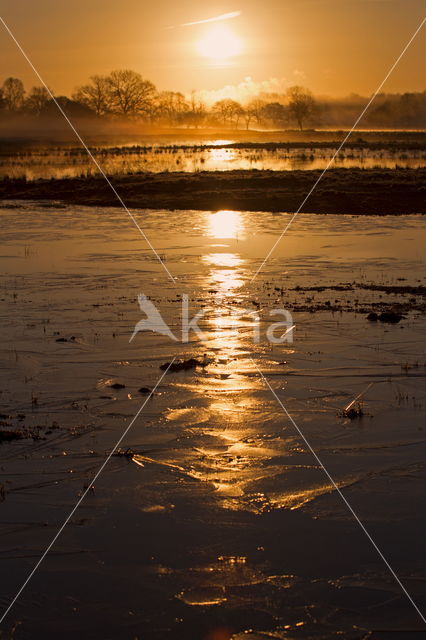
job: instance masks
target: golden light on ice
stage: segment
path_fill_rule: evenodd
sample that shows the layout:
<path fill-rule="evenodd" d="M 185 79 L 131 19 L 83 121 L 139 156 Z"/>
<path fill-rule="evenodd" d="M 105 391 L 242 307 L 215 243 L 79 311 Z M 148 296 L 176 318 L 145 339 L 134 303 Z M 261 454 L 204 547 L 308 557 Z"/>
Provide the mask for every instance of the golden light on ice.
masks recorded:
<path fill-rule="evenodd" d="M 197 47 L 199 54 L 212 60 L 223 61 L 240 54 L 242 51 L 242 41 L 233 31 L 230 27 L 225 24 L 219 24 L 210 27 L 197 43 Z"/>
<path fill-rule="evenodd" d="M 208 215 L 208 233 L 211 237 L 219 239 L 237 239 L 243 231 L 243 227 L 241 219 L 241 214 L 237 211 L 221 210 Z"/>

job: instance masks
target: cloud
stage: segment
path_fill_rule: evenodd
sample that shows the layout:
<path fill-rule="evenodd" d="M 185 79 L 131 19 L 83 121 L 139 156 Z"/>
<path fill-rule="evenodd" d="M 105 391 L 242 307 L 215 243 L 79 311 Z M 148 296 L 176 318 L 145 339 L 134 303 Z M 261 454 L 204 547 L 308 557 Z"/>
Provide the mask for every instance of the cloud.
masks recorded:
<path fill-rule="evenodd" d="M 294 69 L 293 72 L 292 71 L 294 77 L 299 81 L 305 81 L 306 79 L 306 75 L 304 71 L 298 69 Z"/>
<path fill-rule="evenodd" d="M 177 26 L 182 27 L 186 27 L 215 22 L 227 20 L 235 18 L 241 16 L 241 11 L 234 11 L 210 18 L 202 20 L 192 22 L 184 23 Z M 176 28 L 176 26 L 167 27 L 170 29 Z"/>
<path fill-rule="evenodd" d="M 234 85 L 228 85 L 216 90 L 201 90 L 196 92 L 197 97 L 209 106 L 222 99 L 229 98 L 245 104 L 260 94 L 283 94 L 292 83 L 284 78 L 272 78 L 258 82 L 254 81 L 249 75 L 241 83 Z"/>

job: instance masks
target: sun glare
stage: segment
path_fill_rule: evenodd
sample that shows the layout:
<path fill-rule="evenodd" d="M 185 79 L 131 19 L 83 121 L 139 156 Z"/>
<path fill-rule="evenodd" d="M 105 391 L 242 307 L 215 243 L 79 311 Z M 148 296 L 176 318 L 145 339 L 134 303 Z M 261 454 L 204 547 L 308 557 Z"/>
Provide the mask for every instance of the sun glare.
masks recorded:
<path fill-rule="evenodd" d="M 220 23 L 209 28 L 198 42 L 197 47 L 199 54 L 214 60 L 225 60 L 241 53 L 242 49 L 242 42 L 228 26 Z"/>
<path fill-rule="evenodd" d="M 243 227 L 241 221 L 241 215 L 238 211 L 221 210 L 216 212 L 208 214 L 208 232 L 211 237 L 218 239 L 237 239 L 243 231 Z"/>

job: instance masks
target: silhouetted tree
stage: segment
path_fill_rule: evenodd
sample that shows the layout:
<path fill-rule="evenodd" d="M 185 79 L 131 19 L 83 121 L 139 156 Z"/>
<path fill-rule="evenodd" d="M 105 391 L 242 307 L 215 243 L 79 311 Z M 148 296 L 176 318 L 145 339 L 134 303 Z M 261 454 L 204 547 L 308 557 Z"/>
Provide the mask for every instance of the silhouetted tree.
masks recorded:
<path fill-rule="evenodd" d="M 131 70 L 118 70 L 112 72 L 107 78 L 109 96 L 111 103 L 111 111 L 118 115 L 134 118 L 148 115 L 152 109 L 155 92 L 155 87 L 153 83 L 142 78 L 140 74 Z"/>
<path fill-rule="evenodd" d="M 42 86 L 36 86 L 31 89 L 26 98 L 24 102 L 24 107 L 27 112 L 38 116 L 45 110 L 48 104 L 51 99 L 50 95 L 46 88 Z"/>
<path fill-rule="evenodd" d="M 94 75 L 90 79 L 90 83 L 78 87 L 72 96 L 73 99 L 85 105 L 95 112 L 98 117 L 108 114 L 112 107 L 110 91 L 110 84 L 107 76 Z"/>
<path fill-rule="evenodd" d="M 159 92 L 155 102 L 156 106 L 156 117 L 165 119 L 170 124 L 177 124 L 181 122 L 185 113 L 189 110 L 189 106 L 185 99 L 183 94 L 179 92 L 168 91 Z"/>
<path fill-rule="evenodd" d="M 188 111 L 184 114 L 184 121 L 189 125 L 197 127 L 203 123 L 205 118 L 207 114 L 207 110 L 205 105 L 203 101 L 198 97 L 196 91 L 192 90 L 189 102 L 189 107 Z"/>
<path fill-rule="evenodd" d="M 272 102 L 264 105 L 261 111 L 263 120 L 267 120 L 271 122 L 277 126 L 284 127 L 287 122 L 288 118 L 288 111 L 285 106 L 278 102 Z"/>
<path fill-rule="evenodd" d="M 249 129 L 250 123 L 253 119 L 254 118 L 253 114 L 249 108 L 247 107 L 243 108 L 243 113 L 242 115 L 245 123 L 246 129 L 247 130 Z"/>
<path fill-rule="evenodd" d="M 43 115 L 50 116 L 56 116 L 61 117 L 56 102 L 60 105 L 64 112 L 71 118 L 91 118 L 95 117 L 96 113 L 86 105 L 65 96 L 55 96 L 55 101 L 51 100 L 48 102 L 43 112 Z"/>
<path fill-rule="evenodd" d="M 7 110 L 15 112 L 19 110 L 22 106 L 24 101 L 25 91 L 24 86 L 21 80 L 13 77 L 8 77 L 4 82 L 2 86 L 3 101 Z"/>
<path fill-rule="evenodd" d="M 212 110 L 213 113 L 218 115 L 224 124 L 228 123 L 232 125 L 233 123 L 237 128 L 239 120 L 244 113 L 242 106 L 237 101 L 230 99 L 222 99 L 214 104 Z"/>
<path fill-rule="evenodd" d="M 310 91 L 304 87 L 294 86 L 287 90 L 289 112 L 296 120 L 300 129 L 302 131 L 304 122 L 314 114 L 315 108 L 315 101 Z"/>
<path fill-rule="evenodd" d="M 420 93 L 388 94 L 379 94 L 376 98 L 375 103 L 366 115 L 365 121 L 371 126 L 384 127 L 426 128 L 426 92 Z"/>
<path fill-rule="evenodd" d="M 397 110 L 400 114 L 400 124 L 403 126 L 412 127 L 421 126 L 421 122 L 425 123 L 426 117 L 426 103 L 425 99 L 426 95 L 424 91 L 423 94 L 419 93 L 405 93 L 401 95 L 397 105 Z"/>
<path fill-rule="evenodd" d="M 247 130 L 251 121 L 255 120 L 258 125 L 260 125 L 262 121 L 263 117 L 263 111 L 265 106 L 265 102 L 261 99 L 255 98 L 248 103 L 245 108 L 244 118 L 246 125 Z"/>

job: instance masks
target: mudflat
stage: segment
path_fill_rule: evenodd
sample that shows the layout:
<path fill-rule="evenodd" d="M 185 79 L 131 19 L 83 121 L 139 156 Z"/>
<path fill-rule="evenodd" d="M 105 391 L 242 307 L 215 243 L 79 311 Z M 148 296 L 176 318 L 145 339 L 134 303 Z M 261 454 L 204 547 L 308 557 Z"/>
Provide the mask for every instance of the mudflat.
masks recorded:
<path fill-rule="evenodd" d="M 250 211 L 293 212 L 298 209 L 323 172 L 314 170 L 276 171 L 237 170 L 229 171 L 142 173 L 110 177 L 111 181 L 127 206 L 136 208 L 211 210 L 229 209 Z M 425 168 L 407 169 L 340 169 L 329 169 L 300 210 L 307 213 L 373 215 L 423 213 L 425 206 Z M 57 200 L 71 204 L 106 206 L 117 205 L 117 198 L 102 176 L 28 181 L 23 179 L 5 179 L 0 182 L 0 198 L 30 200 Z"/>

